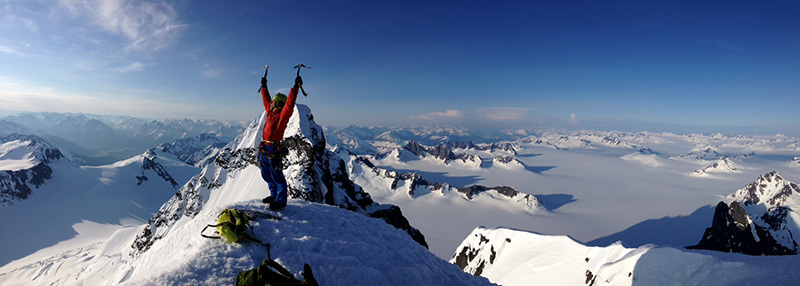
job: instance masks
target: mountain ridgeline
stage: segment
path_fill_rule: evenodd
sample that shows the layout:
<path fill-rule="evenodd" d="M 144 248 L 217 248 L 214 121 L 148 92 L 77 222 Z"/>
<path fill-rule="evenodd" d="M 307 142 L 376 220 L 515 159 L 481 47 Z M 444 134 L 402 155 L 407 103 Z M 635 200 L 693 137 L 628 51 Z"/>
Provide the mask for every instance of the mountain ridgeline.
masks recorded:
<path fill-rule="evenodd" d="M 308 106 L 297 104 L 297 114 L 290 119 L 283 144 L 286 154 L 283 159 L 283 170 L 289 186 L 288 194 L 291 198 L 336 206 L 371 217 L 383 219 L 387 223 L 406 232 L 416 242 L 427 247 L 424 237 L 420 231 L 412 227 L 397 206 L 376 203 L 371 199 L 370 195 L 350 180 L 343 160 L 325 147 L 325 138 L 322 128 L 314 122 L 312 115 Z M 167 234 L 174 223 L 183 217 L 191 218 L 198 214 L 205 204 L 215 198 L 212 194 L 225 184 L 235 184 L 239 173 L 257 169 L 257 147 L 261 137 L 265 116 L 263 114 L 259 119 L 251 122 L 245 131 L 221 150 L 212 164 L 206 165 L 202 172 L 191 179 L 150 219 L 148 224 L 134 241 L 132 254 L 136 255 L 145 252 L 157 241 Z M 221 199 L 237 201 L 234 193 Z M 264 196 L 269 193 L 264 183 Z"/>
<path fill-rule="evenodd" d="M 58 149 L 45 142 L 37 136 L 33 135 L 26 135 L 14 134 L 0 138 L 0 145 L 4 146 L 9 145 L 17 145 L 15 146 L 6 146 L 9 148 L 0 148 L 0 158 L 30 162 L 24 166 L 0 172 L 0 206 L 14 204 L 12 202 L 27 199 L 32 193 L 32 187 L 37 188 L 42 185 L 45 181 L 50 179 L 53 171 L 48 164 L 49 162 L 62 159 L 64 156 Z M 19 153 L 20 149 L 25 151 L 18 155 L 19 158 L 3 158 L 13 152 Z"/>

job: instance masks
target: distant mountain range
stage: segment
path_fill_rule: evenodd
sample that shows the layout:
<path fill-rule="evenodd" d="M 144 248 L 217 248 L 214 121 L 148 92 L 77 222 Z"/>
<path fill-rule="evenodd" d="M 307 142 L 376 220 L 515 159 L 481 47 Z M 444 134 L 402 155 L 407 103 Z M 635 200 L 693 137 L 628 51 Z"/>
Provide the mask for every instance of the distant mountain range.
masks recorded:
<path fill-rule="evenodd" d="M 127 158 L 163 143 L 170 144 L 180 139 L 202 138 L 197 140 L 206 141 L 213 137 L 218 139 L 215 143 L 228 142 L 241 132 L 244 128 L 242 123 L 207 120 L 174 119 L 152 120 L 123 116 L 105 116 L 85 114 L 39 113 L 23 113 L 0 118 L 0 134 L 33 134 L 42 138 L 64 150 L 66 150 L 92 165 L 103 165 Z"/>

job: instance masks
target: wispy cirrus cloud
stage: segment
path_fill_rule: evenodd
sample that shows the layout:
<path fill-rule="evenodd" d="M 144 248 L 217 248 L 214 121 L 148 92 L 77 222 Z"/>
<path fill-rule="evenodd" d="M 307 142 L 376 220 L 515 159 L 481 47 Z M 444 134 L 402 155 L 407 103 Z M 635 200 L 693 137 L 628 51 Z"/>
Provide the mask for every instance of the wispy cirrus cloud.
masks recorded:
<path fill-rule="evenodd" d="M 437 120 L 444 119 L 463 118 L 464 114 L 459 110 L 447 110 L 443 112 L 435 112 L 428 114 L 416 116 L 411 116 L 412 119 L 421 120 Z"/>
<path fill-rule="evenodd" d="M 3 53 L 18 56 L 22 56 L 24 55 L 15 49 L 14 48 L 3 45 L 0 45 L 0 53 Z"/>
<path fill-rule="evenodd" d="M 59 3 L 73 18 L 86 20 L 90 25 L 107 33 L 122 37 L 126 42 L 124 51 L 158 51 L 172 44 L 175 40 L 188 26 L 180 20 L 174 8 L 165 2 L 122 0 L 60 0 Z"/>
<path fill-rule="evenodd" d="M 145 66 L 143 63 L 139 62 L 135 62 L 128 65 L 115 68 L 113 70 L 118 73 L 126 73 L 138 71 L 142 71 L 143 70 Z"/>

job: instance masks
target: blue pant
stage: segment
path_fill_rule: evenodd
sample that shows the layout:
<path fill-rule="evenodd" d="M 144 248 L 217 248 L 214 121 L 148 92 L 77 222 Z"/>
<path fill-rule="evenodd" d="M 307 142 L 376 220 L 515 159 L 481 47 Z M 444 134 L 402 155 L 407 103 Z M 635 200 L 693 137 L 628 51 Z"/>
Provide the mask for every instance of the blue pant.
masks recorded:
<path fill-rule="evenodd" d="M 278 153 L 278 147 L 271 145 L 262 145 L 259 154 L 259 164 L 262 178 L 267 182 L 270 191 L 270 195 L 275 198 L 275 203 L 280 204 L 286 204 L 287 200 L 287 184 L 284 176 L 282 172 L 282 164 L 280 156 Z"/>

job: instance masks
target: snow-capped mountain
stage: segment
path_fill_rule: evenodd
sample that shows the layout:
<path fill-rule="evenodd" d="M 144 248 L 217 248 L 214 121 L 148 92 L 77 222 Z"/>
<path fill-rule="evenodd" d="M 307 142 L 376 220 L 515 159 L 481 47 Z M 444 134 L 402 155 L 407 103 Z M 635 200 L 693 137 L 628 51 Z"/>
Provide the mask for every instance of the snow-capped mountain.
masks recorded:
<path fill-rule="evenodd" d="M 173 154 L 183 161 L 197 167 L 201 167 L 212 162 L 221 149 L 227 145 L 228 141 L 223 141 L 218 137 L 211 134 L 205 133 L 194 137 L 180 139 L 171 143 L 163 143 L 156 148 L 159 150 Z"/>
<path fill-rule="evenodd" d="M 410 199 L 416 199 L 420 198 L 446 201 L 458 198 L 470 201 L 488 203 L 498 203 L 510 208 L 519 209 L 526 212 L 533 213 L 545 211 L 540 201 L 533 195 L 522 193 L 509 186 L 502 186 L 488 187 L 480 185 L 472 185 L 465 187 L 454 187 L 446 183 L 432 183 L 426 180 L 418 173 L 402 173 L 378 167 L 363 157 L 354 156 L 348 164 L 348 172 L 353 182 L 370 190 L 374 194 L 382 197 L 405 196 Z"/>
<path fill-rule="evenodd" d="M 525 168 L 525 164 L 521 162 L 521 161 L 512 156 L 508 155 L 500 155 L 493 158 L 493 166 L 500 166 L 504 168 L 511 169 L 515 169 L 520 170 Z"/>
<path fill-rule="evenodd" d="M 15 133 L 34 134 L 39 136 L 64 150 L 68 150 L 94 165 L 103 165 L 127 158 L 163 143 L 169 143 L 177 140 L 196 137 L 203 135 L 218 137 L 221 142 L 227 142 L 242 130 L 242 126 L 237 123 L 208 120 L 148 120 L 122 116 L 106 116 L 86 114 L 32 113 L 23 113 L 6 117 L 0 120 L 0 135 L 11 130 Z"/>
<path fill-rule="evenodd" d="M 566 132 L 551 130 L 538 132 L 531 132 L 539 135 L 531 135 L 525 138 L 518 140 L 522 143 L 538 146 L 544 146 L 560 150 L 564 150 L 576 148 L 582 149 L 586 148 L 593 149 L 591 148 L 605 147 L 629 149 L 634 149 L 637 145 L 627 141 L 636 137 L 615 132 L 592 132 L 586 131 Z"/>
<path fill-rule="evenodd" d="M 0 170 L 5 171 L 0 173 L 0 207 L 11 205 L 16 201 L 27 199 L 32 193 L 34 189 L 38 188 L 51 178 L 53 171 L 48 164 L 52 161 L 64 159 L 64 155 L 60 151 L 37 136 L 16 134 L 0 137 Z"/>
<path fill-rule="evenodd" d="M 522 285 L 711 285 L 794 285 L 800 281 L 794 274 L 800 256 L 792 256 L 779 259 L 758 256 L 744 257 L 723 253 L 697 252 L 647 245 L 636 248 L 627 248 L 618 243 L 602 247 L 591 247 L 583 245 L 567 236 L 541 234 L 504 228 L 493 229 L 478 227 L 463 240 L 450 261 L 469 273 L 488 278 L 491 282 L 506 286 Z"/>
<path fill-rule="evenodd" d="M 138 140 L 147 143 L 155 145 L 162 143 L 167 143 L 179 140 L 200 137 L 208 141 L 208 137 L 216 137 L 222 142 L 227 142 L 239 135 L 244 128 L 241 123 L 209 120 L 172 119 L 156 120 L 152 120 L 123 116 L 98 116 L 98 119 L 106 123 L 113 128 Z"/>
<path fill-rule="evenodd" d="M 740 202 L 745 206 L 750 206 L 762 204 L 769 210 L 784 206 L 789 207 L 800 207 L 800 189 L 795 183 L 785 180 L 777 171 L 773 171 L 758 177 L 757 180 L 732 194 L 728 197 Z"/>
<path fill-rule="evenodd" d="M 637 152 L 625 155 L 620 157 L 622 159 L 628 161 L 638 162 L 645 166 L 654 167 L 658 167 L 663 165 L 660 158 L 658 153 L 649 148 L 640 148 Z"/>
<path fill-rule="evenodd" d="M 13 122 L 5 120 L 0 120 L 0 135 L 21 134 L 30 134 L 34 133 L 30 131 L 30 129 L 23 125 Z"/>
<path fill-rule="evenodd" d="M 800 209 L 800 188 L 794 183 L 787 181 L 774 171 L 760 176 L 756 181 L 735 192 L 726 198 L 730 201 L 730 206 L 724 202 L 718 203 L 711 228 L 707 229 L 701 241 L 692 248 L 736 252 L 754 255 L 772 255 L 797 254 L 799 249 L 797 236 L 800 235 L 800 213 L 796 210 Z"/>
<path fill-rule="evenodd" d="M 720 154 L 717 149 L 706 146 L 704 147 L 708 147 L 699 151 L 698 148 L 694 148 L 691 153 L 670 156 L 669 159 L 678 160 L 692 161 L 697 162 L 702 162 L 708 160 L 717 160 L 724 156 Z"/>
<path fill-rule="evenodd" d="M 64 148 L 71 147 L 61 143 L 71 142 L 78 150 L 69 150 L 80 155 L 84 150 L 88 150 L 124 148 L 129 146 L 137 141 L 131 142 L 133 139 L 128 137 L 99 120 L 95 118 L 90 118 L 82 114 L 33 113 L 24 113 L 17 115 L 7 117 L 3 120 L 13 122 L 28 127 L 36 134 Z"/>
<path fill-rule="evenodd" d="M 430 145 L 445 144 L 449 142 L 466 142 L 475 139 L 475 134 L 463 128 L 447 127 L 402 127 L 392 128 L 388 127 L 354 126 L 352 125 L 347 127 L 332 129 L 332 141 L 328 143 L 333 146 L 340 145 L 349 149 L 353 152 L 359 154 L 371 154 L 375 153 L 377 145 L 384 145 L 391 144 L 397 146 L 402 146 L 408 141 L 416 141 L 426 145 Z"/>
<path fill-rule="evenodd" d="M 705 167 L 698 169 L 691 173 L 692 176 L 704 177 L 709 175 L 712 173 L 740 173 L 743 168 L 740 164 L 735 163 L 733 159 L 726 157 L 721 157 L 715 162 Z"/>
<path fill-rule="evenodd" d="M 289 152 L 283 159 L 284 172 L 289 188 L 288 193 L 290 198 L 337 206 L 372 217 L 384 219 L 388 223 L 407 232 L 415 241 L 427 247 L 424 236 L 409 224 L 398 207 L 391 205 L 382 205 L 374 202 L 370 196 L 348 178 L 342 159 L 325 148 L 325 139 L 320 126 L 315 123 L 309 108 L 304 105 L 298 105 L 286 129 L 283 146 Z M 222 150 L 213 164 L 207 165 L 200 174 L 195 176 L 179 190 L 177 194 L 161 207 L 159 211 L 150 221 L 144 232 L 138 235 L 134 243 L 134 253 L 138 255 L 145 252 L 155 243 L 169 233 L 174 224 L 183 218 L 190 219 L 202 211 L 206 204 L 232 203 L 257 196 L 266 197 L 268 191 L 258 172 L 257 156 L 257 146 L 261 137 L 265 114 L 260 119 L 251 123 L 249 128 Z M 218 197 L 217 193 L 224 192 L 223 186 L 234 186 L 241 182 L 262 186 L 260 192 L 235 194 L 230 197 Z"/>
<path fill-rule="evenodd" d="M 463 153 L 455 153 L 453 150 L 454 148 L 448 144 L 440 144 L 433 147 L 427 147 L 422 145 L 415 141 L 410 141 L 402 148 L 421 158 L 427 158 L 429 157 L 441 161 L 446 165 L 451 163 L 478 168 L 481 166 L 482 160 L 479 156 Z"/>
<path fill-rule="evenodd" d="M 789 167 L 798 168 L 800 168 L 800 157 L 794 157 L 788 164 Z"/>

